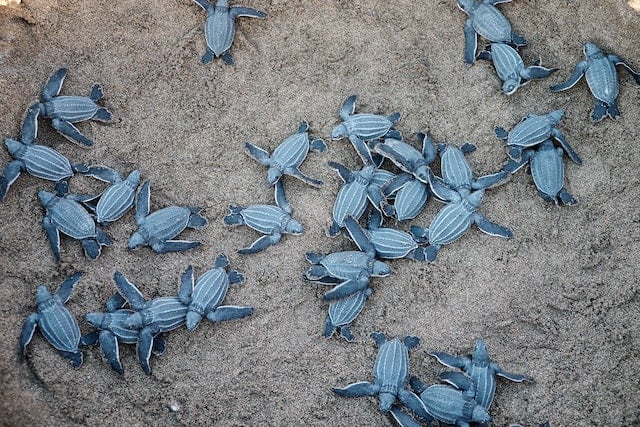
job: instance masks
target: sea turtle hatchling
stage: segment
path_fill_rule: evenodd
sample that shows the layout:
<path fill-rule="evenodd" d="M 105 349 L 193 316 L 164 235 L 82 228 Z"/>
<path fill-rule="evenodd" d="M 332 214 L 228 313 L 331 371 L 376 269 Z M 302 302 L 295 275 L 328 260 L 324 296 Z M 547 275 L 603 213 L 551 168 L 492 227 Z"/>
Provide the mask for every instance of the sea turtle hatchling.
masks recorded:
<path fill-rule="evenodd" d="M 20 141 L 7 137 L 4 142 L 9 154 L 15 159 L 6 165 L 0 178 L 0 202 L 5 198 L 9 188 L 19 176 L 22 171 L 26 171 L 33 176 L 50 181 L 58 181 L 73 176 L 74 172 L 83 172 L 87 171 L 87 166 L 81 163 L 71 164 L 68 159 L 57 151 L 47 146 L 35 144 L 35 140 L 37 136 L 37 119 L 39 112 L 39 108 L 36 104 L 28 109 L 23 121 Z"/>
<path fill-rule="evenodd" d="M 245 152 L 261 164 L 268 167 L 267 180 L 270 185 L 274 185 L 283 175 L 290 175 L 314 187 L 320 187 L 325 184 L 322 180 L 311 178 L 301 172 L 299 168 L 310 150 L 324 153 L 327 148 L 326 143 L 321 139 L 310 140 L 308 130 L 310 125 L 304 120 L 300 125 L 297 132 L 287 138 L 275 149 L 271 155 L 266 151 L 249 142 L 245 143 Z"/>
<path fill-rule="evenodd" d="M 552 91 L 557 92 L 566 90 L 577 84 L 584 74 L 589 88 L 595 99 L 595 107 L 591 117 L 593 121 L 600 121 L 606 116 L 613 118 L 617 118 L 620 114 L 617 105 L 617 99 L 619 92 L 619 86 L 616 69 L 616 65 L 622 65 L 636 81 L 636 84 L 640 85 L 640 73 L 634 71 L 626 61 L 616 54 L 605 55 L 599 47 L 593 43 L 588 42 L 584 45 L 583 50 L 586 60 L 578 63 L 575 67 L 571 75 L 566 82 L 551 86 Z"/>
<path fill-rule="evenodd" d="M 435 357 L 439 362 L 448 367 L 462 369 L 472 379 L 476 386 L 475 401 L 487 410 L 490 408 L 495 393 L 496 383 L 496 375 L 500 376 L 514 382 L 533 381 L 531 377 L 519 374 L 515 374 L 503 371 L 498 364 L 490 360 L 486 346 L 483 340 L 480 339 L 476 340 L 474 351 L 471 358 L 454 356 L 443 352 L 432 352 L 428 355 Z"/>
<path fill-rule="evenodd" d="M 251 254 L 259 252 L 270 246 L 277 244 L 281 239 L 283 233 L 295 235 L 300 235 L 304 233 L 304 229 L 302 225 L 291 216 L 292 210 L 285 197 L 283 184 L 279 179 L 275 185 L 275 199 L 276 205 L 252 205 L 244 208 L 237 206 L 230 206 L 231 213 L 225 216 L 223 220 L 226 225 L 245 225 L 265 235 L 257 240 L 249 247 L 238 250 L 238 253 L 245 254 Z"/>
<path fill-rule="evenodd" d="M 348 138 L 363 161 L 365 165 L 376 165 L 367 144 L 368 141 L 372 141 L 383 137 L 393 130 L 393 126 L 400 118 L 400 113 L 395 113 L 387 117 L 375 114 L 363 113 L 354 114 L 355 110 L 356 95 L 352 95 L 344 101 L 340 111 L 340 116 L 343 121 L 332 130 L 331 137 L 334 140 Z"/>
<path fill-rule="evenodd" d="M 254 308 L 237 306 L 221 305 L 225 298 L 230 284 L 236 284 L 244 281 L 244 275 L 234 270 L 227 273 L 226 268 L 229 264 L 228 258 L 222 253 L 216 259 L 213 267 L 198 278 L 194 285 L 194 278 L 193 269 L 190 265 L 183 274 L 182 280 L 190 282 L 193 291 L 189 297 L 188 311 L 186 315 L 186 326 L 189 331 L 196 328 L 203 317 L 213 322 L 218 322 L 247 317 L 254 312 Z"/>
<path fill-rule="evenodd" d="M 179 252 L 184 251 L 200 246 L 200 242 L 172 240 L 186 228 L 193 228 L 197 229 L 205 227 L 208 223 L 207 219 L 200 214 L 203 208 L 195 207 L 186 207 L 172 206 L 150 213 L 150 182 L 145 180 L 138 194 L 135 217 L 138 228 L 129 239 L 128 248 L 132 250 L 148 245 L 157 253 Z"/>
<path fill-rule="evenodd" d="M 432 418 L 424 421 L 432 422 L 434 418 L 442 423 L 465 427 L 470 427 L 471 423 L 477 423 L 484 425 L 491 422 L 491 417 L 483 406 L 479 405 L 474 398 L 476 391 L 476 386 L 471 378 L 459 372 L 444 372 L 438 377 L 451 385 L 437 384 L 428 386 L 416 377 L 410 377 L 410 383 L 411 387 L 425 405 L 427 411 Z M 401 427 L 412 427 L 421 425 L 399 408 L 394 406 L 391 410 L 391 414 Z"/>
<path fill-rule="evenodd" d="M 205 64 L 212 62 L 215 57 L 221 57 L 226 64 L 233 64 L 233 57 L 230 51 L 235 34 L 236 25 L 235 20 L 238 17 L 251 17 L 263 19 L 267 17 L 266 13 L 249 7 L 237 6 L 229 6 L 228 0 L 219 0 L 214 4 L 207 0 L 193 0 L 207 13 L 204 30 L 206 43 L 207 47 L 206 52 L 202 57 L 201 62 Z"/>
<path fill-rule="evenodd" d="M 496 4 L 508 2 L 512 0 L 456 0 L 458 7 L 469 16 L 464 25 L 465 43 L 465 62 L 472 65 L 475 60 L 477 47 L 477 36 L 479 35 L 491 42 L 497 42 L 509 44 L 516 46 L 524 46 L 528 43 L 524 38 L 513 32 L 510 23 L 506 18 L 495 6 Z"/>
<path fill-rule="evenodd" d="M 350 327 L 352 322 L 356 319 L 364 307 L 366 300 L 372 293 L 372 289 L 368 287 L 342 299 L 332 300 L 329 305 L 325 328 L 324 337 L 331 338 L 338 329 L 340 334 L 345 340 L 350 341 L 354 340 Z"/>
<path fill-rule="evenodd" d="M 83 359 L 82 353 L 78 348 L 80 341 L 80 330 L 77 320 L 64 305 L 69 299 L 74 288 L 84 273 L 76 272 L 67 278 L 61 285 L 55 294 L 51 294 L 45 285 L 41 285 L 37 288 L 36 297 L 37 311 L 28 316 L 23 325 L 19 341 L 20 354 L 24 357 L 26 353 L 26 349 L 38 325 L 42 334 L 52 346 L 56 348 L 75 367 L 81 366 Z"/>
<path fill-rule="evenodd" d="M 377 143 L 373 146 L 373 150 L 384 157 L 389 159 L 402 170 L 413 175 L 417 179 L 429 185 L 430 171 L 430 164 L 437 158 L 437 151 L 431 137 L 426 133 L 420 132 L 415 135 L 417 140 L 422 143 L 422 149 L 420 152 L 412 146 L 400 140 L 393 138 L 387 138 L 382 142 Z"/>
<path fill-rule="evenodd" d="M 574 205 L 578 203 L 575 197 L 568 192 L 564 186 L 564 174 L 563 149 L 554 146 L 552 141 L 548 139 L 536 148 L 527 149 L 523 152 L 519 161 L 510 159 L 502 170 L 512 173 L 514 173 L 529 162 L 531 174 L 540 196 L 548 202 L 556 204 L 561 203 L 564 205 Z"/>
<path fill-rule="evenodd" d="M 359 171 L 351 171 L 341 164 L 333 161 L 328 165 L 337 171 L 344 184 L 339 191 L 335 201 L 332 213 L 332 223 L 327 232 L 330 237 L 334 237 L 338 235 L 343 227 L 345 219 L 350 216 L 358 220 L 367 208 L 367 200 L 369 200 L 375 209 L 380 210 L 382 202 L 382 193 L 381 189 L 386 183 L 394 178 L 394 174 L 386 170 L 378 169 L 372 165 L 365 166 Z"/>
<path fill-rule="evenodd" d="M 109 299 L 106 304 L 106 312 L 92 312 L 85 315 L 86 321 L 98 330 L 81 336 L 81 345 L 92 346 L 98 343 L 105 358 L 116 372 L 123 374 L 124 370 L 120 361 L 119 344 L 136 344 L 140 337 L 140 329 L 127 326 L 125 322 L 135 311 L 123 307 L 126 305 L 126 299 L 116 292 Z M 152 348 L 153 355 L 160 355 L 164 353 L 165 347 L 165 340 L 159 335 L 154 337 Z"/>
<path fill-rule="evenodd" d="M 492 43 L 489 51 L 483 51 L 478 54 L 478 58 L 492 61 L 499 78 L 503 81 L 502 89 L 505 95 L 511 95 L 519 88 L 533 79 L 540 79 L 548 77 L 558 69 L 544 67 L 538 64 L 530 66 L 526 66 L 517 51 L 509 45 L 501 43 Z"/>
<path fill-rule="evenodd" d="M 85 196 L 68 194 L 68 184 L 64 181 L 59 181 L 56 186 L 57 193 L 53 193 L 42 190 L 37 193 L 41 204 L 46 210 L 42 225 L 47 236 L 56 261 L 60 261 L 60 232 L 81 242 L 86 255 L 91 259 L 97 259 L 101 252 L 101 246 L 108 246 L 112 244 L 111 238 L 97 226 L 94 219 L 80 203 L 94 198 L 94 196 Z"/>
<path fill-rule="evenodd" d="M 176 329 L 185 323 L 188 307 L 185 303 L 193 291 L 192 287 L 193 283 L 183 276 L 180 285 L 177 297 L 159 297 L 147 302 L 136 286 L 132 283 L 120 272 L 116 271 L 114 277 L 116 287 L 121 296 L 128 302 L 133 312 L 124 320 L 123 325 L 127 328 L 139 331 L 137 346 L 138 358 L 143 369 L 147 374 L 151 374 L 150 357 L 154 347 L 154 342 L 157 335 Z"/>
<path fill-rule="evenodd" d="M 98 121 L 107 122 L 112 119 L 112 113 L 105 108 L 95 103 L 104 97 L 102 85 L 94 84 L 89 97 L 75 96 L 63 96 L 59 95 L 64 80 L 68 72 L 67 68 L 61 68 L 52 75 L 47 82 L 42 93 L 42 102 L 36 104 L 39 108 L 40 116 L 52 119 L 52 126 L 60 133 L 70 141 L 83 146 L 92 146 L 93 142 L 79 131 L 73 124 L 79 122 L 93 119 Z"/>
<path fill-rule="evenodd" d="M 96 221 L 100 224 L 107 225 L 121 218 L 134 205 L 135 193 L 140 181 L 140 171 L 134 169 L 124 180 L 114 169 L 104 166 L 90 166 L 84 174 L 112 184 L 99 195 L 99 200 L 95 208 Z"/>
<path fill-rule="evenodd" d="M 509 148 L 508 156 L 512 159 L 519 162 L 524 149 L 535 147 L 550 138 L 558 141 L 563 149 L 576 164 L 581 164 L 582 162 L 580 158 L 569 144 L 563 134 L 556 126 L 562 119 L 564 115 L 564 110 L 555 110 L 547 114 L 538 115 L 532 114 L 527 116 L 509 132 L 501 127 L 495 127 L 495 133 L 498 138 L 506 141 L 506 144 Z"/>
<path fill-rule="evenodd" d="M 419 345 L 420 339 L 414 336 L 407 336 L 401 341 L 396 338 L 389 340 L 383 333 L 375 332 L 370 335 L 379 349 L 374 365 L 374 383 L 363 381 L 351 384 L 343 388 L 332 388 L 336 394 L 347 397 L 378 396 L 380 412 L 386 413 L 390 410 L 393 404 L 398 400 L 415 413 L 424 418 L 429 417 L 424 405 L 418 396 L 407 389 L 407 383 L 409 376 L 408 352 Z"/>

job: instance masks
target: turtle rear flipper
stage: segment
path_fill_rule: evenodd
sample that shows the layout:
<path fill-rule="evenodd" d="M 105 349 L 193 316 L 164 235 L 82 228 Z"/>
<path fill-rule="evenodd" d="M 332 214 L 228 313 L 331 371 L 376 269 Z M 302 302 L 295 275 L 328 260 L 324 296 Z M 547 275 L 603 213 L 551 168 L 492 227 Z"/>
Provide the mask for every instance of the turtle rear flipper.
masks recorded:
<path fill-rule="evenodd" d="M 192 212 L 187 223 L 186 227 L 191 228 L 202 228 L 207 226 L 208 222 L 207 218 L 200 214 L 203 209 L 199 207 L 189 207 L 188 209 Z"/>
<path fill-rule="evenodd" d="M 504 128 L 497 126 L 494 129 L 494 131 L 496 135 L 496 137 L 503 140 L 507 140 L 508 138 L 508 133 Z"/>
<path fill-rule="evenodd" d="M 202 55 L 201 62 L 203 64 L 207 64 L 212 62 L 213 60 L 215 55 L 213 51 L 209 49 L 207 49 L 207 50 L 203 56 Z"/>
<path fill-rule="evenodd" d="M 82 146 L 89 147 L 93 145 L 93 141 L 88 138 L 81 133 L 71 122 L 58 118 L 53 118 L 51 122 L 53 127 L 59 132 L 66 138 L 72 142 Z"/>

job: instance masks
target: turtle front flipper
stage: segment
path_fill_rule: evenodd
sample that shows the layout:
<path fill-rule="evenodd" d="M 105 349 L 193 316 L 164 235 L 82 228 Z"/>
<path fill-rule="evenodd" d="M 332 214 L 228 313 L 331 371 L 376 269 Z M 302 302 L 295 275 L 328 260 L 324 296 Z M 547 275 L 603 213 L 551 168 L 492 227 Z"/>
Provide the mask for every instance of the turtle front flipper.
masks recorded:
<path fill-rule="evenodd" d="M 0 176 L 0 201 L 4 200 L 9 188 L 15 181 L 19 176 L 24 166 L 23 162 L 20 160 L 13 160 L 6 165 L 3 171 L 3 176 Z"/>
<path fill-rule="evenodd" d="M 68 72 L 68 68 L 61 68 L 51 75 L 44 87 L 42 94 L 42 98 L 46 101 L 48 101 L 55 97 L 59 95 L 61 89 L 65 78 Z"/>
<path fill-rule="evenodd" d="M 368 146 L 365 141 L 354 135 L 349 135 L 348 138 L 365 165 L 375 165 L 374 161 Z"/>
<path fill-rule="evenodd" d="M 506 171 L 503 170 L 498 172 L 491 174 L 483 176 L 473 180 L 472 185 L 472 189 L 475 190 L 485 189 L 487 188 L 494 187 L 500 184 L 509 177 L 510 174 Z"/>
<path fill-rule="evenodd" d="M 496 363 L 492 363 L 491 365 L 496 375 L 500 376 L 514 382 L 533 382 L 534 380 L 533 378 L 525 375 L 519 374 L 510 373 L 502 370 Z"/>
<path fill-rule="evenodd" d="M 138 311 L 144 308 L 145 301 L 144 297 L 137 287 L 132 283 L 120 272 L 116 271 L 114 274 L 114 280 L 116 288 L 120 294 L 124 297 L 134 310 Z"/>
<path fill-rule="evenodd" d="M 509 239 L 513 237 L 513 232 L 508 228 L 504 227 L 492 222 L 482 215 L 476 212 L 473 216 L 474 221 L 480 230 L 485 233 L 492 236 L 503 237 L 501 238 Z"/>
<path fill-rule="evenodd" d="M 119 173 L 115 170 L 106 166 L 96 165 L 88 167 L 87 171 L 82 174 L 99 180 L 113 184 L 114 183 L 121 182 L 122 178 Z"/>
<path fill-rule="evenodd" d="M 636 72 L 635 71 L 631 66 L 627 64 L 627 62 L 623 60 L 620 56 L 616 55 L 609 55 L 608 57 L 609 61 L 617 66 L 618 65 L 622 65 L 629 74 L 635 79 L 636 83 L 636 84 L 640 85 L 640 73 Z"/>
<path fill-rule="evenodd" d="M 347 121 L 349 118 L 349 116 L 353 114 L 355 110 L 355 104 L 357 96 L 356 95 L 352 95 L 348 97 L 347 97 L 343 103 L 341 107 L 339 115 L 343 121 Z"/>
<path fill-rule="evenodd" d="M 243 318 L 252 314 L 256 310 L 251 307 L 229 306 L 220 306 L 215 309 L 207 313 L 207 319 L 213 322 L 218 322 L 231 320 Z"/>
<path fill-rule="evenodd" d="M 559 84 L 551 86 L 550 88 L 553 92 L 557 92 L 566 90 L 572 87 L 577 84 L 584 74 L 588 67 L 588 63 L 585 61 L 580 61 L 576 66 L 573 71 L 571 75 L 566 82 Z"/>
<path fill-rule="evenodd" d="M 137 347 L 137 351 L 140 364 L 145 373 L 149 375 L 151 374 L 150 361 L 153 345 L 153 341 L 154 339 L 153 334 L 150 329 L 146 328 L 141 331 L 139 337 Z"/>
<path fill-rule="evenodd" d="M 259 252 L 279 242 L 281 238 L 281 233 L 275 233 L 273 234 L 265 235 L 255 241 L 250 247 L 239 249 L 237 252 L 241 254 L 251 254 Z"/>
<path fill-rule="evenodd" d="M 527 46 L 528 42 L 525 38 L 512 31 L 511 34 L 511 42 L 514 46 L 515 47 L 522 47 Z"/>
<path fill-rule="evenodd" d="M 21 140 L 24 144 L 28 145 L 32 145 L 34 143 L 37 136 L 38 125 L 38 121 L 37 121 L 40 111 L 39 105 L 36 103 L 29 107 L 24 118 L 22 123 L 21 136 Z"/>
<path fill-rule="evenodd" d="M 100 339 L 100 346 L 104 356 L 112 367 L 112 369 L 121 374 L 125 373 L 124 372 L 122 365 L 120 361 L 119 350 L 119 344 L 116 336 L 112 332 L 107 330 L 100 331 L 99 341 Z"/>
<path fill-rule="evenodd" d="M 158 242 L 151 245 L 152 249 L 157 253 L 183 252 L 197 247 L 201 245 L 201 242 L 188 241 L 180 240 L 168 240 L 163 242 Z"/>
<path fill-rule="evenodd" d="M 285 168 L 285 173 L 298 179 L 314 187 L 321 187 L 324 185 L 324 181 L 319 179 L 312 178 L 306 175 L 297 168 Z"/>
<path fill-rule="evenodd" d="M 25 356 L 26 352 L 26 348 L 32 339 L 39 320 L 39 314 L 33 313 L 28 316 L 23 325 L 19 339 L 19 348 L 21 356 Z"/>
<path fill-rule="evenodd" d="M 364 289 L 368 286 L 368 279 L 364 281 L 359 279 L 350 279 L 343 282 L 336 286 L 331 290 L 325 293 L 323 299 L 329 301 L 347 297 L 355 293 Z"/>
<path fill-rule="evenodd" d="M 51 123 L 53 127 L 67 139 L 74 143 L 82 146 L 89 147 L 93 145 L 93 141 L 88 138 L 81 133 L 71 122 L 58 118 L 53 118 Z"/>
<path fill-rule="evenodd" d="M 477 34 L 473 26 L 473 22 L 471 19 L 467 19 L 464 24 L 465 46 L 465 50 L 464 59 L 466 64 L 471 65 L 473 64 L 475 59 L 477 47 Z"/>
<path fill-rule="evenodd" d="M 264 166 L 271 166 L 270 155 L 268 152 L 249 142 L 245 142 L 245 153 Z"/>
<path fill-rule="evenodd" d="M 64 305 L 69 299 L 73 290 L 77 284 L 84 274 L 85 272 L 79 271 L 66 278 L 60 286 L 56 293 L 60 298 Z"/>
<path fill-rule="evenodd" d="M 435 421 L 428 412 L 426 407 L 421 399 L 414 393 L 405 389 L 406 388 L 402 388 L 398 390 L 398 398 L 404 405 L 421 418 L 429 422 Z"/>
<path fill-rule="evenodd" d="M 361 382 L 354 383 L 342 388 L 333 388 L 333 391 L 340 396 L 349 397 L 376 396 L 381 388 L 367 381 L 363 381 Z"/>
<path fill-rule="evenodd" d="M 436 358 L 440 363 L 448 367 L 462 369 L 468 366 L 470 366 L 471 362 L 468 358 L 464 357 L 458 357 L 442 352 L 430 352 L 429 355 Z"/>
<path fill-rule="evenodd" d="M 248 7 L 236 6 L 232 6 L 229 12 L 230 16 L 234 19 L 238 17 L 251 17 L 256 18 L 263 19 L 267 17 L 267 13 Z"/>
<path fill-rule="evenodd" d="M 521 70 L 520 75 L 523 79 L 523 84 L 525 83 L 524 80 L 540 79 L 548 77 L 553 73 L 559 69 L 555 68 L 549 68 L 538 65 L 533 65 L 525 68 Z"/>
<path fill-rule="evenodd" d="M 56 261 L 60 262 L 60 236 L 59 231 L 51 222 L 49 217 L 45 216 L 43 220 L 42 226 L 46 234 L 48 239 Z"/>
<path fill-rule="evenodd" d="M 136 205 L 136 209 L 135 220 L 138 225 L 142 224 L 145 218 L 149 215 L 150 209 L 150 183 L 147 179 L 142 185 L 138 193 Z"/>
<path fill-rule="evenodd" d="M 582 164 L 582 160 L 573 149 L 564 136 L 561 131 L 554 127 L 551 131 L 551 136 L 559 142 L 562 148 L 567 154 L 573 162 L 579 165 Z"/>
<path fill-rule="evenodd" d="M 414 419 L 408 414 L 397 406 L 393 405 L 389 411 L 396 423 L 401 427 L 420 427 L 423 425 Z"/>

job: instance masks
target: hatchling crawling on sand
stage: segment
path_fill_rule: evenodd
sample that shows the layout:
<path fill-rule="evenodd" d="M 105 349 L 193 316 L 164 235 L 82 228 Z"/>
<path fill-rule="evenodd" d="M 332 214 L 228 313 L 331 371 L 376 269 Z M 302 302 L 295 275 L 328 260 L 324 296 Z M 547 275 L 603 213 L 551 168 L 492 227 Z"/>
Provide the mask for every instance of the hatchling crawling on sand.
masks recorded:
<path fill-rule="evenodd" d="M 39 108 L 36 104 L 28 109 L 23 121 L 20 141 L 7 137 L 4 142 L 7 149 L 14 160 L 6 165 L 0 178 L 0 202 L 5 198 L 9 188 L 19 176 L 22 171 L 26 171 L 33 176 L 50 181 L 58 181 L 73 176 L 74 172 L 83 172 L 87 171 L 87 166 L 81 163 L 71 164 L 68 159 L 57 151 L 47 146 L 35 144 L 35 140 L 37 136 L 37 119 L 39 112 Z"/>
<path fill-rule="evenodd" d="M 472 65 L 476 57 L 477 43 L 477 36 L 479 35 L 493 43 L 504 43 L 516 46 L 525 46 L 528 42 L 523 38 L 512 31 L 510 23 L 506 18 L 495 6 L 496 4 L 509 2 L 512 0 L 456 0 L 458 7 L 469 16 L 464 25 L 465 43 L 465 62 Z"/>
<path fill-rule="evenodd" d="M 267 180 L 270 185 L 274 185 L 283 175 L 290 175 L 314 187 L 321 187 L 324 183 L 322 180 L 311 178 L 302 173 L 299 168 L 310 150 L 324 153 L 327 148 L 326 143 L 321 139 L 310 140 L 308 130 L 310 125 L 304 120 L 300 125 L 298 131 L 293 135 L 287 138 L 275 149 L 271 155 L 266 151 L 249 142 L 245 143 L 245 152 L 261 164 L 268 167 Z"/>
<path fill-rule="evenodd" d="M 245 225 L 265 235 L 257 240 L 249 247 L 238 250 L 238 253 L 245 254 L 251 254 L 259 252 L 279 242 L 284 233 L 295 235 L 299 235 L 303 234 L 304 230 L 303 226 L 298 221 L 291 217 L 292 209 L 285 197 L 283 184 L 279 179 L 275 185 L 275 199 L 276 205 L 252 205 L 244 208 L 236 206 L 230 206 L 231 213 L 224 217 L 224 223 L 227 225 Z"/>
<path fill-rule="evenodd" d="M 338 329 L 341 336 L 348 341 L 353 341 L 354 338 L 350 328 L 352 323 L 360 313 L 364 307 L 366 300 L 372 293 L 372 288 L 366 288 L 344 298 L 333 300 L 329 303 L 328 315 L 326 320 L 324 336 L 329 339 Z"/>
<path fill-rule="evenodd" d="M 150 182 L 145 180 L 138 194 L 135 217 L 138 228 L 129 239 L 128 248 L 133 250 L 148 244 L 156 253 L 179 252 L 200 246 L 200 242 L 172 240 L 186 228 L 204 228 L 208 223 L 207 219 L 200 214 L 203 208 L 195 207 L 186 207 L 172 206 L 150 213 Z"/>
<path fill-rule="evenodd" d="M 389 159 L 402 170 L 413 175 L 417 179 L 426 184 L 429 184 L 431 170 L 429 165 L 437 158 L 437 150 L 432 140 L 427 133 L 420 132 L 416 134 L 416 138 L 422 145 L 421 151 L 406 143 L 398 139 L 392 138 L 386 138 L 383 142 L 379 142 L 373 145 L 373 150 L 384 157 Z"/>
<path fill-rule="evenodd" d="M 99 196 L 99 200 L 94 209 L 96 217 L 96 221 L 100 224 L 107 225 L 121 218 L 134 205 L 135 193 L 140 180 L 140 172 L 134 169 L 124 180 L 114 169 L 103 166 L 91 166 L 82 174 L 91 176 L 97 179 L 111 183 Z"/>
<path fill-rule="evenodd" d="M 599 121 L 608 116 L 615 119 L 620 115 L 617 105 L 617 99 L 619 92 L 619 86 L 616 68 L 617 65 L 622 65 L 635 80 L 636 84 L 640 85 L 640 73 L 634 71 L 628 63 L 616 54 L 605 55 L 597 45 L 589 42 L 584 45 L 583 50 L 586 60 L 579 62 L 566 82 L 551 86 L 552 91 L 557 92 L 566 90 L 577 84 L 584 74 L 590 90 L 595 99 L 595 107 L 591 117 L 593 121 Z"/>
<path fill-rule="evenodd" d="M 263 19 L 268 15 L 263 12 L 249 7 L 237 6 L 229 6 L 228 0 L 219 0 L 214 4 L 207 0 L 193 0 L 207 13 L 204 30 L 207 49 L 201 60 L 203 64 L 211 63 L 215 57 L 221 57 L 226 64 L 233 64 L 233 57 L 230 51 L 235 34 L 236 25 L 234 20 L 238 17 L 251 17 Z"/>
<path fill-rule="evenodd" d="M 50 118 L 53 127 L 66 138 L 75 143 L 87 147 L 93 145 L 93 141 L 81 133 L 73 124 L 81 121 L 92 120 L 107 122 L 112 119 L 112 114 L 105 108 L 100 106 L 95 102 L 103 98 L 104 94 L 102 86 L 94 83 L 89 97 L 75 96 L 63 96 L 59 95 L 64 80 L 68 72 L 67 68 L 61 68 L 52 75 L 47 82 L 42 93 L 42 101 L 38 105 L 40 116 Z"/>
<path fill-rule="evenodd" d="M 55 348 L 76 367 L 81 366 L 83 359 L 82 353 L 78 348 L 80 341 L 80 330 L 77 320 L 64 305 L 69 299 L 73 290 L 84 273 L 76 272 L 66 279 L 55 294 L 51 294 L 45 285 L 40 285 L 37 289 L 36 297 L 37 311 L 28 316 L 23 325 L 19 339 L 20 355 L 25 356 L 26 348 L 33 336 L 36 326 L 40 326 L 40 331 L 50 344 Z"/>

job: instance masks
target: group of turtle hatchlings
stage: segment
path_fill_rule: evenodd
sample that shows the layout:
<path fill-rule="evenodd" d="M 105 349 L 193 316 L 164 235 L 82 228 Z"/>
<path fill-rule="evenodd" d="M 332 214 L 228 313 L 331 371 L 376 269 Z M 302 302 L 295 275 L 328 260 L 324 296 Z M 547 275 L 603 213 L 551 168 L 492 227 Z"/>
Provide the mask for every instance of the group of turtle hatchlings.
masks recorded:
<path fill-rule="evenodd" d="M 433 263 L 440 248 L 462 237 L 474 222 L 483 233 L 511 239 L 512 231 L 487 219 L 479 211 L 485 190 L 502 184 L 515 172 L 528 164 L 540 197 L 550 202 L 571 205 L 578 202 L 564 187 L 563 152 L 577 165 L 582 162 L 557 126 L 565 113 L 561 110 L 526 117 L 510 131 L 496 126 L 496 136 L 507 143 L 509 160 L 498 172 L 476 178 L 464 156 L 476 150 L 474 144 L 453 145 L 434 142 L 426 132 L 415 135 L 420 149 L 404 141 L 396 126 L 401 114 L 387 116 L 355 112 L 356 96 L 349 96 L 340 109 L 341 122 L 331 132 L 331 140 L 349 139 L 364 164 L 362 169 L 353 171 L 334 161 L 328 162 L 344 182 L 337 196 L 327 234 L 335 237 L 344 229 L 358 249 L 325 254 L 308 252 L 305 257 L 311 264 L 303 278 L 332 287 L 323 297 L 329 304 L 324 335 L 331 338 L 337 330 L 348 341 L 355 339 L 350 328 L 372 292 L 369 279 L 392 274 L 386 260 L 404 258 Z M 111 121 L 112 113 L 96 103 L 104 96 L 102 86 L 94 84 L 88 97 L 59 95 L 68 69 L 57 70 L 44 85 L 41 99 L 26 110 L 20 140 L 8 138 L 4 142 L 12 158 L 0 178 L 0 202 L 22 171 L 55 183 L 55 192 L 41 191 L 37 194 L 45 211 L 42 224 L 57 262 L 60 258 L 60 233 L 80 241 L 88 258 L 96 259 L 113 240 L 101 229 L 118 220 L 135 205 L 138 228 L 128 241 L 129 250 L 148 245 L 157 253 L 187 251 L 201 243 L 174 239 L 186 228 L 201 228 L 208 224 L 199 207 L 170 206 L 150 214 L 150 182 L 140 185 L 141 171 L 134 170 L 125 178 L 110 167 L 71 162 L 54 149 L 36 143 L 39 116 L 48 119 L 59 133 L 78 145 L 89 147 L 94 144 L 73 124 L 87 120 Z M 242 273 L 227 270 L 230 261 L 221 253 L 211 269 L 195 280 L 191 265 L 180 275 L 178 295 L 146 301 L 137 287 L 118 271 L 113 275 L 117 291 L 106 301 L 104 313 L 88 313 L 85 318 L 96 330 L 82 336 L 77 320 L 64 305 L 84 273 L 72 273 L 54 293 L 41 284 L 36 293 L 37 310 L 25 320 L 18 342 L 22 356 L 36 329 L 77 368 L 83 363 L 80 347 L 98 344 L 113 369 L 122 374 L 119 344 L 135 344 L 142 369 L 149 375 L 151 354 L 161 355 L 165 348 L 164 334 L 183 325 L 192 331 L 205 316 L 212 323 L 251 316 L 254 308 L 222 305 L 230 285 L 244 281 Z M 333 391 L 342 396 L 379 396 L 381 412 L 390 413 L 400 426 L 420 425 L 405 409 L 422 422 L 438 421 L 459 426 L 492 421 L 488 411 L 495 393 L 496 375 L 518 382 L 533 380 L 529 376 L 507 373 L 490 360 L 484 342 L 478 339 L 471 359 L 438 352 L 428 353 L 444 365 L 463 371 L 440 373 L 441 384 L 427 386 L 416 377 L 408 377 L 408 351 L 420 344 L 418 337 L 408 336 L 401 341 L 377 332 L 370 335 L 380 349 L 374 365 L 374 383 L 363 381 Z M 320 188 L 325 182 L 305 175 L 299 168 L 310 151 L 325 153 L 328 144 L 309 135 L 309 124 L 305 121 L 271 153 L 247 141 L 244 152 L 267 168 L 267 182 L 274 187 L 275 205 L 232 206 L 223 220 L 226 225 L 245 225 L 264 235 L 238 253 L 253 254 L 279 242 L 283 234 L 303 234 L 303 225 L 291 216 L 293 211 L 285 195 L 283 176 L 290 175 L 311 186 Z M 464 25 L 466 63 L 471 64 L 478 58 L 492 61 L 507 96 L 529 81 L 547 77 L 557 69 L 524 65 L 517 50 L 528 42 L 511 30 L 511 25 L 494 5 L 511 0 L 455 0 L 468 17 Z M 623 65 L 639 85 L 640 77 L 619 55 L 605 55 L 594 43 L 584 44 L 585 61 L 579 62 L 566 82 L 550 87 L 555 92 L 571 88 L 584 76 L 596 101 L 592 119 L 617 118 L 618 83 L 615 65 Z M 207 49 L 201 63 L 208 63 L 218 56 L 227 64 L 234 62 L 230 51 L 235 31 L 235 17 L 266 18 L 266 13 L 247 7 L 229 6 L 227 1 L 193 0 L 206 11 L 205 34 Z M 427 227 L 411 226 L 409 232 L 383 226 L 385 216 L 399 223 L 417 217 L 430 197 L 445 204 Z M 69 194 L 67 180 L 77 173 L 110 183 L 99 195 Z M 439 156 L 441 176 L 436 176 L 429 167 Z M 490 42 L 486 49 L 478 52 L 478 35 Z M 380 168 L 386 158 L 396 167 L 396 172 Z M 358 222 L 365 216 L 365 228 Z"/>

